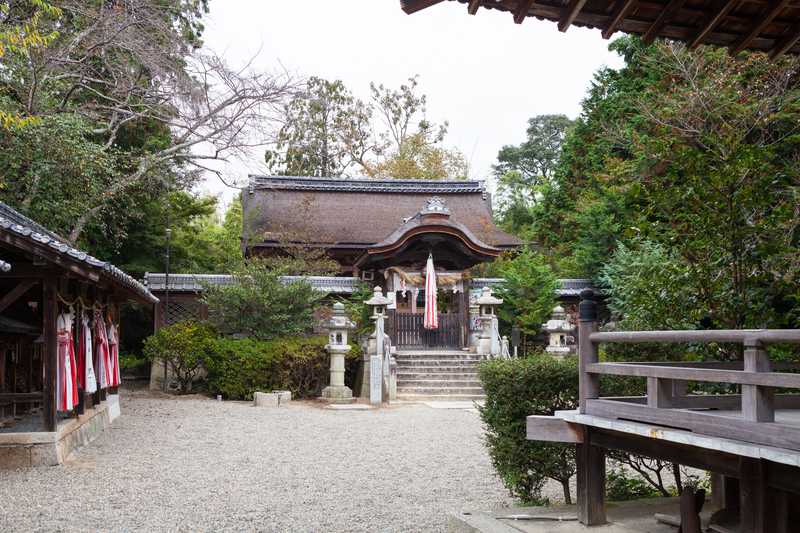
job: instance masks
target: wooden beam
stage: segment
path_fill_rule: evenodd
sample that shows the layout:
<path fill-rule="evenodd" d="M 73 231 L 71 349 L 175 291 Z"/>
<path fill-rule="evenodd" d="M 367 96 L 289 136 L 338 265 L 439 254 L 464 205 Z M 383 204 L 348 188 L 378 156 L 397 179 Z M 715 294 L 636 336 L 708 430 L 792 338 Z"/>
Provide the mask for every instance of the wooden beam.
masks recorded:
<path fill-rule="evenodd" d="M 469 0 L 468 7 L 468 13 L 471 15 L 475 15 L 477 12 L 481 4 L 481 0 Z"/>
<path fill-rule="evenodd" d="M 432 6 L 439 3 L 444 0 L 401 0 L 401 9 L 407 14 L 412 14 Z"/>
<path fill-rule="evenodd" d="M 516 8 L 514 12 L 513 19 L 515 24 L 520 24 L 524 21 L 527 16 L 530 9 L 534 5 L 534 0 L 519 0 Z"/>
<path fill-rule="evenodd" d="M 559 31 L 566 32 L 573 23 L 583 7 L 585 6 L 586 0 L 570 0 L 563 10 L 558 24 Z"/>
<path fill-rule="evenodd" d="M 738 475 L 739 469 L 739 457 L 730 453 L 683 444 L 610 430 L 592 428 L 590 442 L 594 445 L 607 449 L 613 449 L 646 456 L 676 463 L 694 468 L 713 471 L 728 476 Z"/>
<path fill-rule="evenodd" d="M 790 27 L 781 38 L 777 40 L 775 45 L 770 52 L 770 58 L 775 59 L 787 52 L 800 40 L 800 21 Z"/>
<path fill-rule="evenodd" d="M 698 31 L 689 42 L 689 48 L 693 49 L 700 45 L 705 39 L 714 29 L 730 12 L 739 2 L 739 0 L 721 0 L 706 19 Z"/>
<path fill-rule="evenodd" d="M 611 19 L 607 26 L 602 30 L 602 36 L 604 39 L 608 39 L 614 34 L 621 23 L 627 15 L 636 4 L 636 0 L 618 0 L 618 1 L 611 15 Z"/>
<path fill-rule="evenodd" d="M 735 55 L 747 48 L 750 44 L 773 20 L 782 11 L 790 4 L 792 0 L 773 0 L 767 10 L 763 13 L 755 24 L 747 34 L 735 44 L 730 47 L 730 55 Z"/>
<path fill-rule="evenodd" d="M 16 301 L 34 286 L 38 284 L 38 281 L 23 281 L 18 284 L 4 296 L 0 300 L 0 314 Z"/>
<path fill-rule="evenodd" d="M 549 416 L 529 415 L 526 420 L 526 439 L 531 440 L 547 442 L 553 442 L 579 444 L 584 442 L 584 426 L 578 425 L 553 416 Z"/>
<path fill-rule="evenodd" d="M 645 34 L 643 35 L 642 40 L 645 45 L 650 45 L 655 39 L 665 24 L 671 20 L 684 4 L 686 0 L 670 0 L 666 7 L 662 9 L 655 21 L 651 25 Z"/>

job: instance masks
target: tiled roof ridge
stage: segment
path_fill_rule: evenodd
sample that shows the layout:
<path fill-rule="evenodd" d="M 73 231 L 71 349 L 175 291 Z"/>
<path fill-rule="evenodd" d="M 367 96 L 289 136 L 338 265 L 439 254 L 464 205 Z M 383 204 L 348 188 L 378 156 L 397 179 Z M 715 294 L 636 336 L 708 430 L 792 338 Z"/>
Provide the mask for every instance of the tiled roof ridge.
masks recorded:
<path fill-rule="evenodd" d="M 0 228 L 5 229 L 54 250 L 58 253 L 67 255 L 73 260 L 86 263 L 93 267 L 101 269 L 111 277 L 153 302 L 158 301 L 142 284 L 109 262 L 100 260 L 89 254 L 73 247 L 62 237 L 3 202 L 0 202 Z"/>
<path fill-rule="evenodd" d="M 485 182 L 481 180 L 436 180 L 414 179 L 373 178 L 365 177 L 349 178 L 298 176 L 283 176 L 249 175 L 249 192 L 262 189 L 306 190 L 323 191 L 358 192 L 376 192 L 399 193 L 417 192 L 455 193 L 485 193 Z"/>

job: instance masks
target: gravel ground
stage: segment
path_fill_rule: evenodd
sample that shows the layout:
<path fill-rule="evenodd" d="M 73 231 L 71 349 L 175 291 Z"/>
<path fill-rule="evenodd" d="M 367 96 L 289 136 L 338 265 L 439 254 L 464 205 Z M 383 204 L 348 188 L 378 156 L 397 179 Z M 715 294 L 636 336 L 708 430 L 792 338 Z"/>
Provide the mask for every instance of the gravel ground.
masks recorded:
<path fill-rule="evenodd" d="M 514 504 L 494 472 L 481 440 L 481 424 L 475 411 L 434 409 L 421 405 L 408 405 L 373 411 L 336 411 L 321 409 L 317 404 L 297 402 L 282 408 L 255 408 L 245 403 L 216 401 L 200 397 L 176 398 L 129 390 L 122 395 L 122 415 L 102 437 L 73 455 L 64 466 L 0 472 L 0 532 L 23 531 L 444 531 L 448 514 L 465 510 L 485 510 Z"/>

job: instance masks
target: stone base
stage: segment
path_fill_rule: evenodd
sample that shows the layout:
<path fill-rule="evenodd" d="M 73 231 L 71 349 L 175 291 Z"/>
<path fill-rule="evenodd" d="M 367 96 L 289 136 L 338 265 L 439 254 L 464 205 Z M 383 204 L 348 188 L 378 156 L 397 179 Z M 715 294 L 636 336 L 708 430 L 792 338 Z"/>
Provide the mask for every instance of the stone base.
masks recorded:
<path fill-rule="evenodd" d="M 109 395 L 107 400 L 92 408 L 86 408 L 85 413 L 77 418 L 60 420 L 56 432 L 0 433 L 0 470 L 36 466 L 52 466 L 60 464 L 74 451 L 96 439 L 111 423 L 119 414 L 119 402 L 118 395 Z"/>
<path fill-rule="evenodd" d="M 335 403 L 339 404 L 344 403 L 351 403 L 355 402 L 355 399 L 350 388 L 346 386 L 327 386 L 322 392 L 321 400 L 331 403 Z"/>
<path fill-rule="evenodd" d="M 259 407 L 279 407 L 280 403 L 280 393 L 272 393 L 254 392 L 254 406 Z"/>

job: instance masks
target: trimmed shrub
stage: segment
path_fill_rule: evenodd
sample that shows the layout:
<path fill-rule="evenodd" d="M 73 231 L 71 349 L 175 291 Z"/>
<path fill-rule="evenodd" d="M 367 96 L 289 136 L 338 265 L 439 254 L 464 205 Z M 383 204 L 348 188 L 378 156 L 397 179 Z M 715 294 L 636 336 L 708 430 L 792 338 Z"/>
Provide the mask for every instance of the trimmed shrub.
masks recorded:
<path fill-rule="evenodd" d="M 329 357 L 325 349 L 327 337 L 288 337 L 265 341 L 247 338 L 243 339 L 223 338 L 216 339 L 216 346 L 212 356 L 206 362 L 208 373 L 208 391 L 214 394 L 220 394 L 226 399 L 251 400 L 255 391 L 290 390 L 296 398 L 316 397 L 328 382 L 329 374 Z M 347 359 L 348 367 L 358 361 L 358 353 L 351 353 Z"/>
<path fill-rule="evenodd" d="M 143 355 L 152 363 L 156 361 L 166 361 L 173 378 L 177 383 L 179 392 L 184 393 L 190 392 L 202 373 L 205 364 L 214 353 L 216 349 L 216 333 L 213 328 L 208 325 L 190 321 L 185 321 L 161 328 L 153 335 L 144 341 Z"/>
<path fill-rule="evenodd" d="M 536 354 L 528 358 L 486 361 L 480 364 L 479 373 L 486 395 L 485 405 L 480 408 L 480 415 L 486 427 L 486 442 L 493 465 L 511 494 L 526 503 L 543 503 L 540 490 L 548 478 L 556 480 L 562 484 L 565 501 L 570 504 L 569 480 L 575 474 L 575 446 L 526 440 L 526 416 L 531 415 L 552 415 L 556 410 L 575 409 L 578 403 L 578 375 L 576 359 L 557 360 L 546 354 Z"/>

